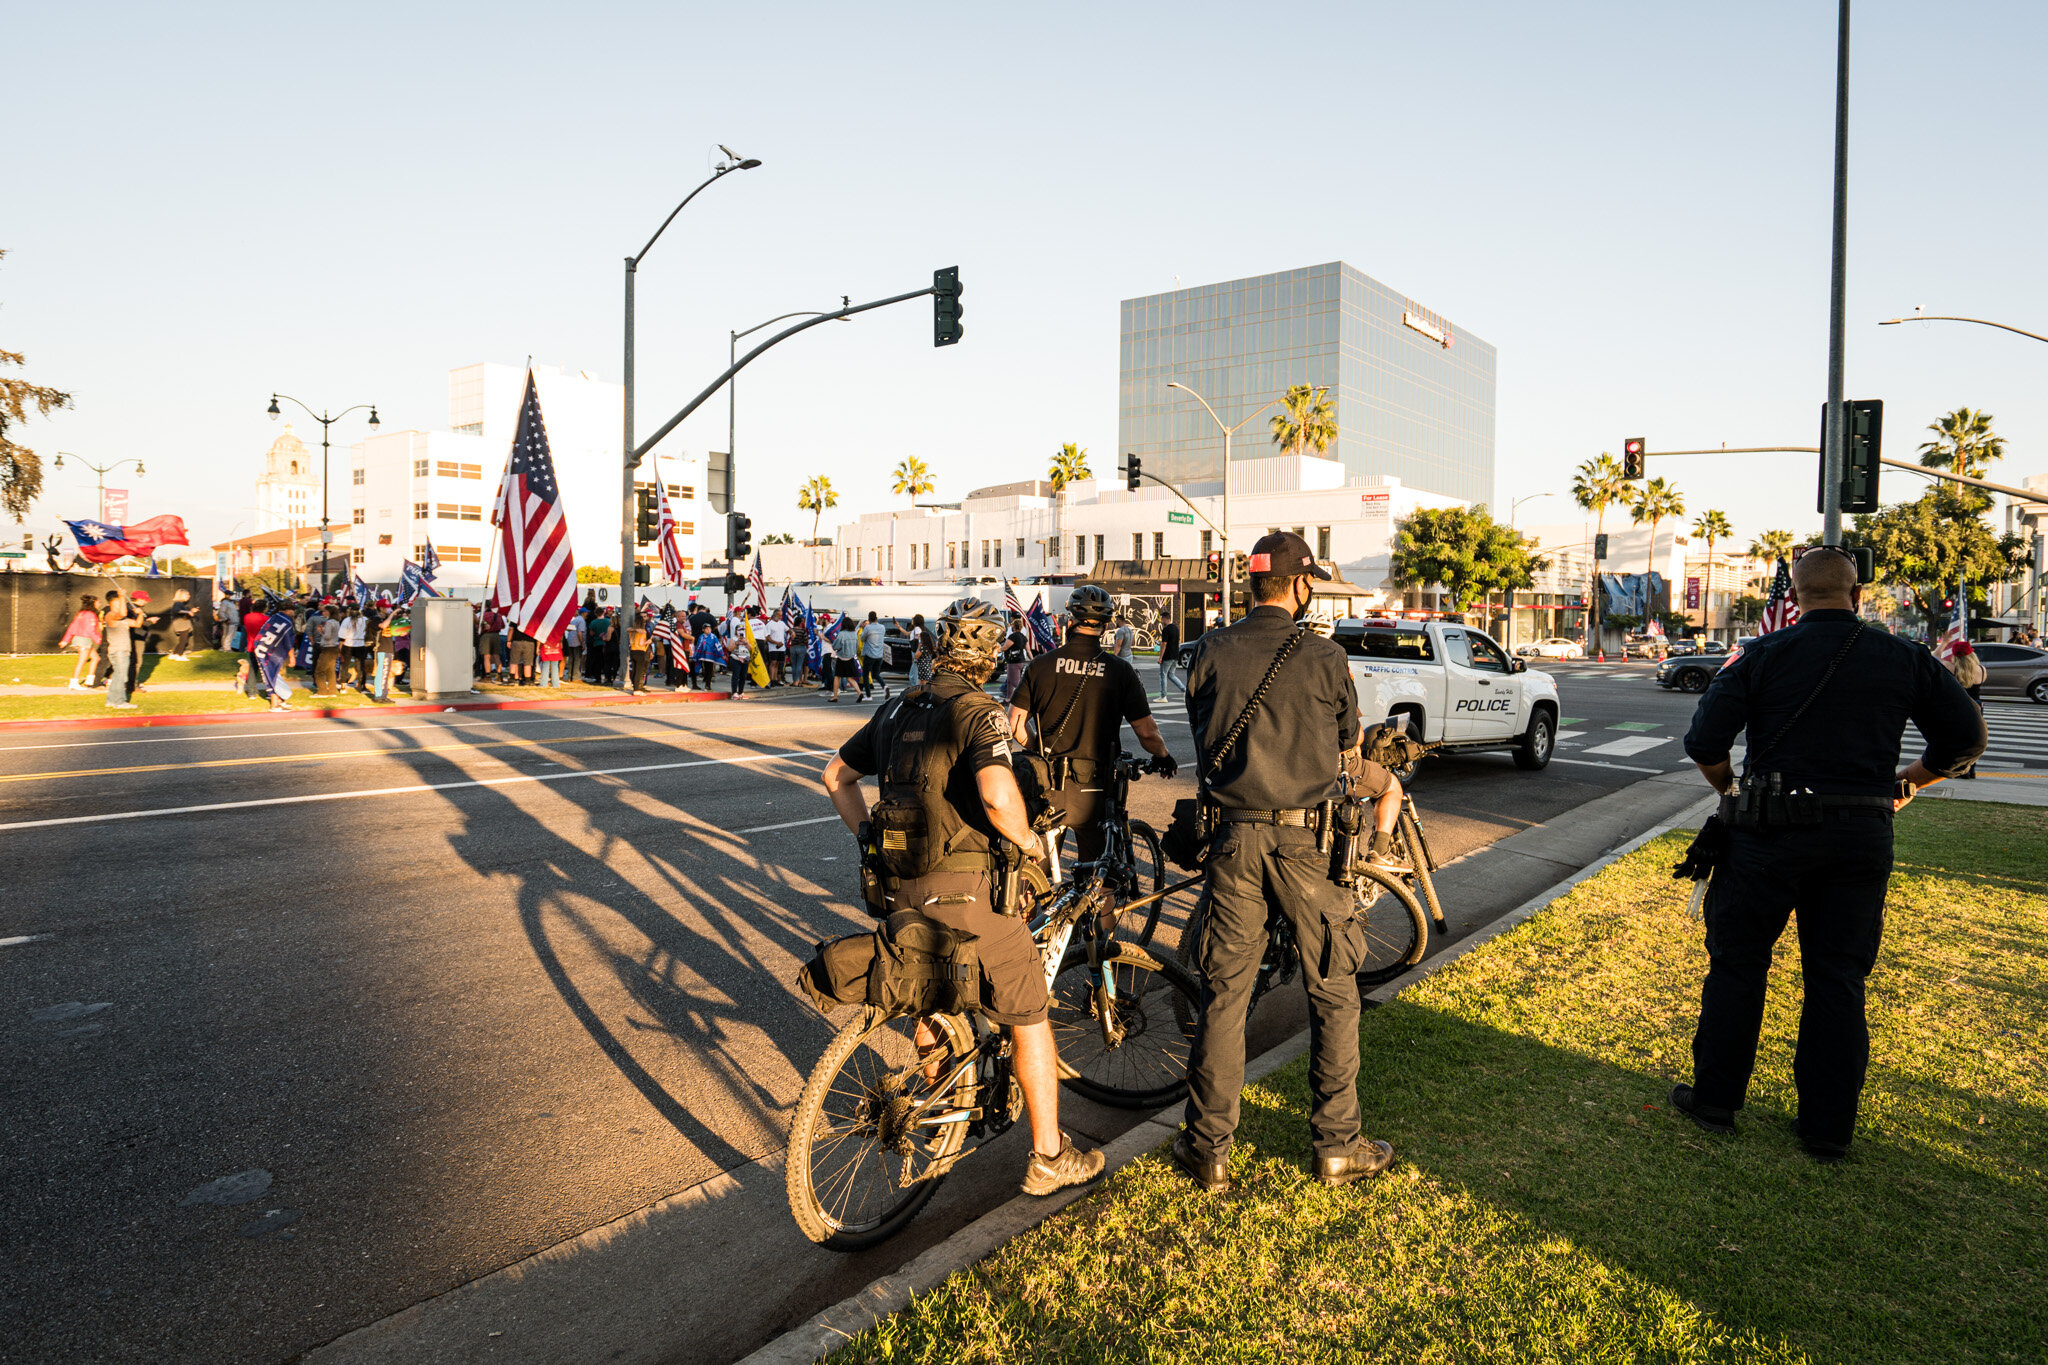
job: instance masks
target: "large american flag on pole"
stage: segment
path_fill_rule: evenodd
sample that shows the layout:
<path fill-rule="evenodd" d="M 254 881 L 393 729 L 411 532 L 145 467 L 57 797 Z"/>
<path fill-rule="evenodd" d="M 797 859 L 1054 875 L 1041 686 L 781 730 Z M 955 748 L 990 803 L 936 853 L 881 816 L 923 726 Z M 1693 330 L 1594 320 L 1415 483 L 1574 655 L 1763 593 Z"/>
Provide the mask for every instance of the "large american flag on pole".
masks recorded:
<path fill-rule="evenodd" d="M 665 579 L 672 585 L 682 585 L 684 569 L 676 536 L 677 524 L 672 514 L 665 486 L 660 477 L 658 460 L 653 469 L 658 505 L 657 541 Z"/>
<path fill-rule="evenodd" d="M 1960 583 L 1949 622 L 1935 649 L 1936 657 L 1945 664 L 1952 663 L 1959 653 L 1959 647 L 1968 641 L 1967 608 L 1967 594 Z"/>
<path fill-rule="evenodd" d="M 519 424 L 492 514 L 492 523 L 500 530 L 495 549 L 493 604 L 505 612 L 513 625 L 539 642 L 556 643 L 576 605 L 576 570 L 532 372 L 529 370 Z"/>
<path fill-rule="evenodd" d="M 1759 636 L 1791 626 L 1798 621 L 1800 614 L 1798 607 L 1790 598 L 1791 582 L 1788 562 L 1780 559 L 1762 614 L 1758 631 Z"/>

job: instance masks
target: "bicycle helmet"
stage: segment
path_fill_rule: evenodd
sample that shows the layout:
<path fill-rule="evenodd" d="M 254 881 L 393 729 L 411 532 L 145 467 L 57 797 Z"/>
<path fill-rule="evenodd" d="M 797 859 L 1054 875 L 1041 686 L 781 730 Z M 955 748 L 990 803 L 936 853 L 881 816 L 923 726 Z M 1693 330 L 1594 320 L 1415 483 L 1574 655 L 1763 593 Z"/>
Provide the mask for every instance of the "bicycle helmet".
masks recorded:
<path fill-rule="evenodd" d="M 938 618 L 933 629 L 936 655 L 940 663 L 995 663 L 1009 632 L 999 613 L 986 603 L 975 599 L 963 598 L 952 603 Z"/>
<path fill-rule="evenodd" d="M 1066 612 L 1075 624 L 1100 627 L 1109 623 L 1114 616 L 1115 608 L 1113 601 L 1105 589 L 1092 583 L 1075 588 L 1067 604 Z"/>

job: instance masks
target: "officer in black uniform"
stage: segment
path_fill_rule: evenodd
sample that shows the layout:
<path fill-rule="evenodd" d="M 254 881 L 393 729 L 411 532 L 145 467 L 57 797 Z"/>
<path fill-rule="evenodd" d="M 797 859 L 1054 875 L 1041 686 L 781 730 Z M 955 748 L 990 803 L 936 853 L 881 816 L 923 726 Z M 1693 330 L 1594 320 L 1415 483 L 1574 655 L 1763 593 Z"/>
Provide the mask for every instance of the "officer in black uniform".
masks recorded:
<path fill-rule="evenodd" d="M 1172 777 L 1178 768 L 1150 713 L 1149 700 L 1133 666 L 1102 648 L 1102 631 L 1116 610 L 1108 593 L 1098 585 L 1083 585 L 1073 591 L 1066 608 L 1071 624 L 1065 644 L 1031 662 L 1010 701 L 1008 715 L 1017 745 L 1040 758 L 1053 783 L 1043 797 L 1060 813 L 1060 823 L 1077 834 L 1076 859 L 1086 862 L 1100 857 L 1105 837 L 1102 825 L 1123 723 L 1127 722 L 1151 758 L 1146 770 Z"/>
<path fill-rule="evenodd" d="M 1204 1008 L 1191 1060 L 1185 1127 L 1172 1148 L 1175 1162 L 1204 1190 L 1228 1189 L 1226 1161 L 1239 1115 L 1249 994 L 1267 944 L 1266 923 L 1273 908 L 1285 915 L 1296 932 L 1311 1011 L 1311 1116 L 1317 1177 L 1326 1185 L 1343 1185 L 1384 1171 L 1394 1159 L 1390 1144 L 1362 1138 L 1358 1094 L 1360 993 L 1355 977 L 1368 951 L 1351 894 L 1330 880 L 1331 856 L 1319 849 L 1316 824 L 1320 803 L 1339 796 L 1339 769 L 1356 775 L 1351 792 L 1375 797 L 1386 789 L 1390 775 L 1357 755 L 1362 732 L 1344 648 L 1296 625 L 1309 605 L 1313 579 L 1328 579 L 1300 537 L 1283 531 L 1258 540 L 1249 558 L 1252 610 L 1234 626 L 1203 635 L 1189 665 L 1187 699 L 1203 795 L 1218 823 L 1205 867 L 1208 922 L 1199 962 L 1205 981 Z M 1226 749 L 1222 743 L 1256 699 L 1248 724 Z"/>
<path fill-rule="evenodd" d="M 1095 1178 L 1105 1166 L 1101 1150 L 1078 1148 L 1061 1133 L 1058 1121 L 1058 1061 L 1049 1015 L 1045 967 L 1018 905 L 998 914 L 993 904 L 997 848 L 1006 840 L 1027 856 L 1040 846 L 1011 766 L 1010 730 L 998 703 L 982 690 L 1003 647 L 1004 623 L 986 604 L 961 598 L 937 621 L 933 678 L 884 704 L 825 767 L 823 783 L 846 827 L 858 834 L 871 815 L 859 784 L 863 775 L 884 774 L 884 806 L 899 791 L 913 794 L 936 855 L 926 875 L 904 879 L 889 893 L 888 912 L 916 907 L 929 919 L 977 939 L 985 1014 L 1011 1030 L 1016 1074 L 1029 1114 L 1033 1147 L 1022 1189 L 1037 1196 Z"/>
<path fill-rule="evenodd" d="M 1765 636 L 1720 670 L 1699 705 L 1685 741 L 1686 751 L 1724 798 L 1719 818 L 1730 829 L 1704 904 L 1709 965 L 1694 1044 L 1694 1083 L 1673 1087 L 1670 1102 L 1705 1129 L 1731 1134 L 1754 1067 L 1773 947 L 1796 909 L 1805 996 L 1793 1069 L 1800 1107 L 1793 1129 L 1816 1161 L 1839 1162 L 1851 1142 L 1869 1054 L 1864 985 L 1878 954 L 1886 888 L 1893 861 L 1892 818 L 1921 787 L 1965 771 L 1987 745 L 1983 719 L 1960 685 L 1927 650 L 1859 620 L 1856 562 L 1841 550 L 1817 547 L 1797 558 L 1792 573 L 1793 597 L 1804 613 L 1796 626 Z M 1922 756 L 1898 772 L 1903 727 L 1910 719 L 1927 742 Z M 1731 743 L 1745 730 L 1749 738 L 1740 793 L 1730 760 Z"/>

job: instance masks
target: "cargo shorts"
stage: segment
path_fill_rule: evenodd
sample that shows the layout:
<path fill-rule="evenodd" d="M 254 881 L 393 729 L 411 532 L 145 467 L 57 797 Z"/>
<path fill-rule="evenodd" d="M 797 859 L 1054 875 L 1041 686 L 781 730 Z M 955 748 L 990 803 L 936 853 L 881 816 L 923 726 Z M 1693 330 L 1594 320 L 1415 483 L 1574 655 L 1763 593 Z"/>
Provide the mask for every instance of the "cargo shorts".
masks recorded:
<path fill-rule="evenodd" d="M 1393 777 L 1389 770 L 1379 763 L 1361 757 L 1355 760 L 1346 760 L 1345 769 L 1353 773 L 1349 794 L 1355 799 L 1375 801 L 1388 792 L 1393 784 Z"/>
<path fill-rule="evenodd" d="M 994 881 L 988 872 L 935 872 L 925 877 L 905 881 L 890 899 L 891 910 L 916 909 L 935 922 L 976 939 L 981 972 L 981 998 L 984 1013 L 997 1024 L 1029 1026 L 1047 1020 L 1049 999 L 1043 959 L 1024 918 L 999 915 L 990 908 Z"/>

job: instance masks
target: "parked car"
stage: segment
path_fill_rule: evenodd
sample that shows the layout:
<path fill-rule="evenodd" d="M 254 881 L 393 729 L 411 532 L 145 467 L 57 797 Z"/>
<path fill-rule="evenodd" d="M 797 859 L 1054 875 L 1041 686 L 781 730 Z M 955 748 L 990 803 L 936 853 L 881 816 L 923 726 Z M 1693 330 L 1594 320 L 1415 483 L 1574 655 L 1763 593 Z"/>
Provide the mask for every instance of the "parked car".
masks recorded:
<path fill-rule="evenodd" d="M 1577 642 L 1559 637 L 1552 637 L 1525 644 L 1516 648 L 1516 656 L 1575 660 L 1584 658 L 1584 648 Z"/>
<path fill-rule="evenodd" d="M 1702 693 L 1707 689 L 1716 673 L 1735 657 L 1735 653 L 1688 653 L 1675 654 L 1660 661 L 1654 676 L 1655 682 L 1662 688 L 1690 693 Z"/>
<path fill-rule="evenodd" d="M 1708 654 L 1726 654 L 1730 648 L 1724 641 L 1695 638 L 1672 642 L 1668 650 L 1668 656 L 1675 657 Z"/>
<path fill-rule="evenodd" d="M 1346 648 L 1361 717 L 1370 725 L 1387 719 L 1403 723 L 1414 737 L 1449 751 L 1510 750 L 1517 766 L 1530 771 L 1545 768 L 1553 755 L 1559 715 L 1558 689 L 1550 674 L 1530 670 L 1522 659 L 1511 659 L 1484 631 L 1452 623 L 1350 618 L 1334 623 L 1332 638 Z"/>
<path fill-rule="evenodd" d="M 1630 655 L 1659 660 L 1666 658 L 1670 652 L 1670 643 L 1667 637 L 1659 635 L 1631 635 L 1624 638 L 1625 648 Z"/>
<path fill-rule="evenodd" d="M 1987 675 L 1981 692 L 1986 696 L 1999 695 L 2024 696 L 2039 704 L 2048 705 L 2048 650 L 2019 644 L 1984 643 L 1974 646 Z"/>

